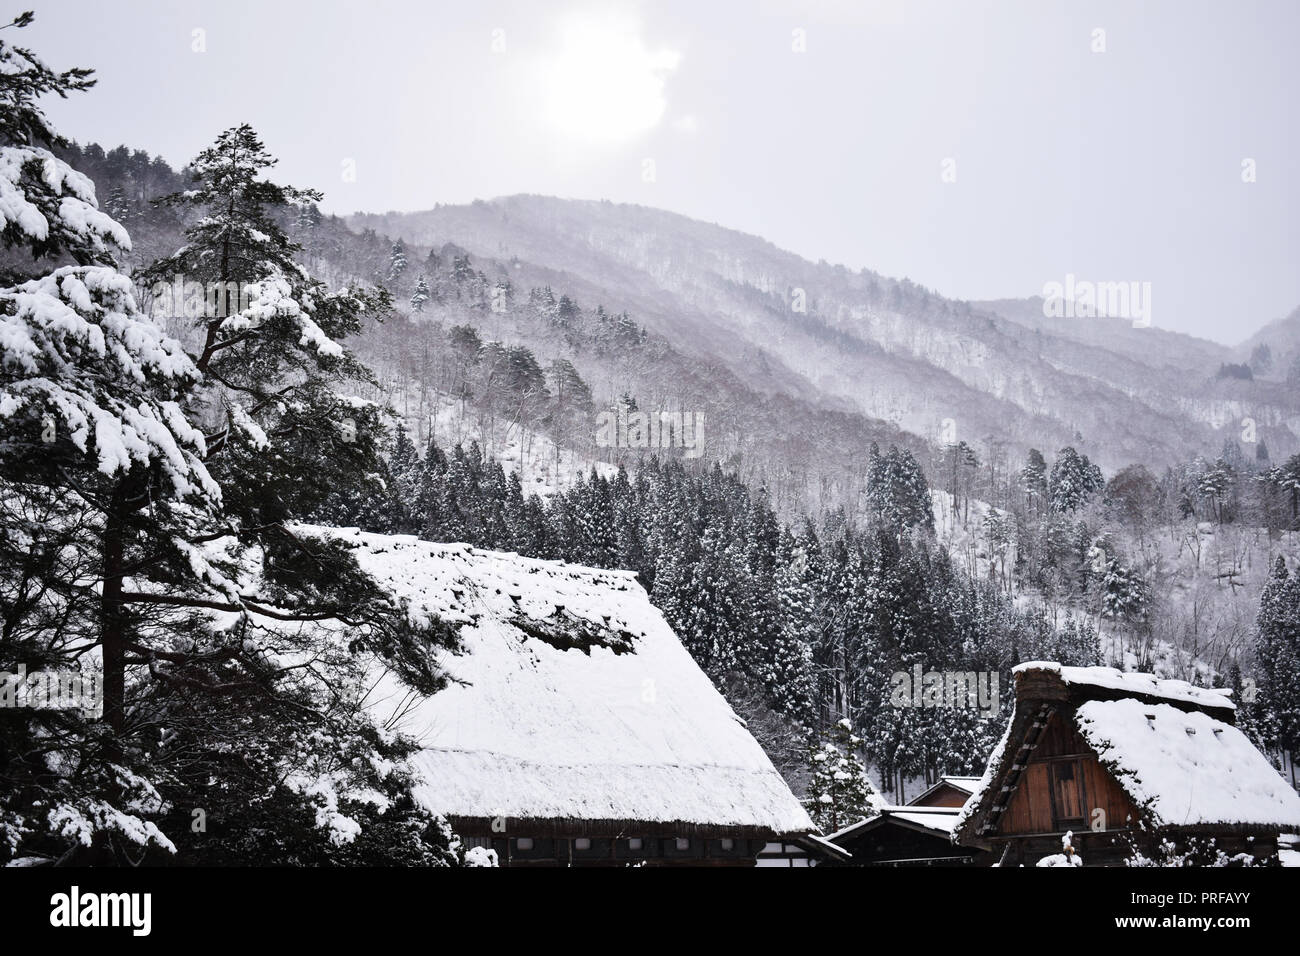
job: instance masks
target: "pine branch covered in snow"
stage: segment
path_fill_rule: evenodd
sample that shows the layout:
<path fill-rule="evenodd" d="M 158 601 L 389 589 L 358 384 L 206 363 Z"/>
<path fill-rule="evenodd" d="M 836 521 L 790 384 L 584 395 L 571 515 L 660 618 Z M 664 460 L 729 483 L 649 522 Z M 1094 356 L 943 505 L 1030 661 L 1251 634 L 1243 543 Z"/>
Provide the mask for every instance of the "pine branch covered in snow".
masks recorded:
<path fill-rule="evenodd" d="M 49 149 L 67 144 L 49 125 L 39 104 L 40 97 L 52 94 L 65 98 L 69 93 L 87 90 L 95 84 L 91 71 L 80 67 L 56 73 L 31 51 L 0 38 L 0 128 L 0 240 L 7 246 L 27 246 L 33 258 L 66 256 L 83 265 L 94 263 L 112 264 L 113 249 L 130 249 L 130 240 L 124 228 L 98 209 L 93 183 L 51 153 Z M 34 17 L 23 13 L 4 29 L 27 27 Z"/>

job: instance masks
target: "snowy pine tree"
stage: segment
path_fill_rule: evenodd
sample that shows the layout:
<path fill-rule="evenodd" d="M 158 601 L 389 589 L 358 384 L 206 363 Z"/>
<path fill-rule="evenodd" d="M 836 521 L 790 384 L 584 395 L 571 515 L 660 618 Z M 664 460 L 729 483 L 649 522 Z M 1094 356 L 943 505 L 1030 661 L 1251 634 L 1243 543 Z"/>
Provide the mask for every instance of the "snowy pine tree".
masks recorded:
<path fill-rule="evenodd" d="M 417 281 L 416 286 L 410 299 L 410 305 L 413 313 L 418 314 L 422 313 L 427 302 L 430 296 L 429 286 L 425 276 L 421 275 Z"/>
<path fill-rule="evenodd" d="M 402 768 L 406 743 L 371 726 L 357 704 L 364 661 L 379 653 L 403 680 L 430 693 L 441 684 L 429 648 L 455 639 L 409 621 L 340 548 L 290 527 L 373 462 L 371 437 L 344 449 L 338 412 L 364 423 L 374 415 L 339 397 L 331 386 L 357 367 L 331 336 L 348 334 L 358 299 L 325 291 L 291 261 L 291 247 L 263 209 L 294 194 L 253 178 L 266 159 L 247 127 L 229 133 L 193 167 L 200 187 L 172 201 L 208 207 L 191 228 L 191 243 L 154 274 L 222 282 L 197 318 L 191 354 L 136 307 L 130 280 L 113 270 L 112 249 L 131 245 L 125 230 L 97 208 L 90 183 L 46 150 L 59 142 L 34 104 L 40 93 L 86 89 L 88 71 L 52 72 L 27 51 L 0 43 L 7 82 L 0 84 L 0 174 L 6 177 L 2 243 L 12 251 L 61 256 L 78 263 L 42 276 L 35 260 L 23 267 L 36 278 L 0 291 L 1 498 L 0 571 L 6 634 L 0 667 L 19 664 L 76 671 L 97 652 L 103 687 L 102 712 L 29 710 L 0 728 L 6 761 L 0 768 L 0 860 L 21 853 L 53 861 L 118 862 L 142 852 L 212 852 L 190 829 L 187 807 L 201 806 L 225 822 L 241 862 L 286 861 L 286 851 L 320 863 L 337 850 L 376 861 L 416 850 L 425 863 L 447 849 L 435 819 L 413 806 L 384 820 L 356 794 L 365 791 L 399 803 L 411 785 Z M 342 851 L 319 826 L 318 774 L 327 774 L 342 807 L 374 826 Z M 351 643 L 251 623 L 332 620 L 358 629 Z M 311 677 L 277 662 L 313 658 Z M 297 827 L 308 835 L 289 851 L 281 840 Z"/>
<path fill-rule="evenodd" d="M 1031 448 L 1028 453 L 1026 463 L 1019 474 L 1019 481 L 1021 489 L 1028 499 L 1033 509 L 1037 510 L 1041 507 L 1041 503 L 1047 498 L 1048 474 L 1045 460 L 1041 452 L 1035 448 Z"/>
<path fill-rule="evenodd" d="M 119 184 L 113 187 L 104 205 L 104 211 L 117 222 L 125 225 L 129 222 L 131 211 L 130 204 L 123 187 Z"/>
<path fill-rule="evenodd" d="M 810 755 L 811 774 L 806 800 L 810 815 L 823 833 L 830 833 L 878 814 L 878 800 L 857 751 L 863 741 L 854 735 L 849 720 L 841 719 L 820 736 Z"/>
<path fill-rule="evenodd" d="M 919 465 L 909 451 L 892 446 L 883 456 L 874 442 L 870 449 L 867 470 L 867 505 L 872 514 L 887 528 L 899 533 L 914 527 L 933 529 L 933 513 L 928 484 Z"/>
<path fill-rule="evenodd" d="M 1053 464 L 1048 484 L 1048 494 L 1052 511 L 1063 514 L 1074 512 L 1084 505 L 1090 498 L 1104 488 L 1104 480 L 1099 468 L 1090 462 L 1086 455 L 1081 455 L 1072 447 L 1064 447 Z"/>
<path fill-rule="evenodd" d="M 1148 599 L 1146 583 L 1136 571 L 1121 564 L 1117 557 L 1112 556 L 1105 560 L 1101 583 L 1102 593 L 1102 614 L 1115 620 L 1136 621 L 1144 614 Z"/>
<path fill-rule="evenodd" d="M 399 239 L 392 245 L 386 279 L 390 282 L 395 282 L 401 278 L 407 267 L 406 247 L 403 240 Z"/>
<path fill-rule="evenodd" d="M 1300 575 L 1289 573 L 1284 559 L 1279 556 L 1262 594 L 1256 624 L 1256 644 L 1255 648 L 1257 691 L 1253 715 L 1258 734 L 1268 748 L 1300 752 Z"/>
<path fill-rule="evenodd" d="M 89 70 L 53 73 L 29 51 L 0 41 L 0 59 L 7 82 L 0 84 L 0 175 L 7 177 L 2 245 L 32 253 L 26 274 L 39 274 L 35 256 L 63 255 L 79 263 L 0 291 L 0 414 L 6 433 L 0 448 L 0 606 L 4 611 L 4 640 L 0 645 L 0 670 L 15 674 L 19 666 L 80 671 L 88 648 L 100 649 L 103 723 L 84 712 L 25 709 L 0 729 L 0 748 L 8 757 L 0 769 L 1 860 L 21 851 L 59 855 L 72 851 L 59 833 L 66 820 L 90 820 L 83 839 L 98 851 L 114 838 L 135 846 L 173 847 L 149 817 L 162 807 L 156 788 L 135 770 L 124 740 L 126 709 L 125 659 L 132 639 L 122 602 L 126 537 L 141 534 L 160 547 L 155 559 L 162 570 L 185 577 L 193 573 L 176 539 L 185 539 L 220 506 L 221 493 L 203 463 L 205 436 L 186 419 L 180 402 L 200 376 L 191 360 L 136 308 L 131 282 L 112 267 L 111 247 L 130 249 L 126 231 L 98 210 L 90 183 L 46 150 L 60 142 L 35 104 L 38 95 L 89 89 Z M 32 21 L 26 13 L 13 23 L 19 29 Z"/>

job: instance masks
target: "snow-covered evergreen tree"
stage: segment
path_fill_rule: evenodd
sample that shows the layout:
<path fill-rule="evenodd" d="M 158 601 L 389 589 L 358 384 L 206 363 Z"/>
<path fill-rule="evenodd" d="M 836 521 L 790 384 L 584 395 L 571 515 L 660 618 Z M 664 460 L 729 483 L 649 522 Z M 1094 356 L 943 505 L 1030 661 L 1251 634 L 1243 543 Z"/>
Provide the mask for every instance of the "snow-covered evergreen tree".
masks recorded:
<path fill-rule="evenodd" d="M 254 178 L 266 159 L 248 128 L 232 131 L 194 165 L 199 188 L 173 201 L 204 205 L 187 247 L 164 264 L 159 274 L 222 282 L 212 312 L 199 310 L 190 353 L 135 306 L 131 281 L 112 267 L 112 250 L 130 248 L 126 231 L 98 209 L 90 182 L 48 152 L 59 141 L 35 105 L 39 94 L 87 89 L 89 71 L 52 72 L 28 51 L 1 42 L 0 174 L 6 178 L 2 243 L 32 254 L 27 281 L 0 291 L 0 500 L 0 604 L 5 618 L 0 667 L 75 670 L 98 660 L 103 711 L 26 709 L 0 727 L 0 861 L 18 855 L 53 861 L 123 862 L 125 853 L 185 851 L 195 860 L 213 849 L 190 829 L 189 807 L 203 807 L 223 824 L 241 862 L 325 861 L 343 854 L 377 862 L 408 852 L 429 863 L 449 848 L 436 820 L 410 802 L 405 742 L 370 725 L 358 703 L 365 663 L 378 653 L 409 684 L 431 691 L 440 685 L 430 648 L 455 639 L 408 620 L 340 548 L 294 531 L 293 524 L 373 461 L 370 437 L 341 448 L 338 412 L 364 424 L 372 416 L 330 388 L 357 365 L 333 339 L 355 328 L 356 297 L 332 295 L 306 276 L 265 207 L 291 194 Z M 260 627 L 252 622 L 330 621 L 356 629 L 350 644 L 312 629 Z M 335 840 L 320 814 L 350 814 L 349 839 Z M 35 257 L 47 255 L 78 262 L 44 275 Z M 309 678 L 292 663 L 307 657 L 315 662 Z"/>
<path fill-rule="evenodd" d="M 777 553 L 777 565 L 771 586 L 775 589 L 774 616 L 771 643 L 762 666 L 762 677 L 775 710 L 793 721 L 807 725 L 813 721 L 815 694 L 812 651 L 818 636 L 817 610 L 814 583 L 817 572 L 808 548 L 785 530 L 781 535 Z"/>
<path fill-rule="evenodd" d="M 0 598 L 6 639 L 0 643 L 0 670 L 15 674 L 20 666 L 80 671 L 88 649 L 99 649 L 103 723 L 85 711 L 24 710 L 3 725 L 0 809 L 0 860 L 16 853 L 69 849 L 60 831 L 86 820 L 85 839 L 98 847 L 108 840 L 172 849 L 150 817 L 163 804 L 154 785 L 134 770 L 121 738 L 125 723 L 125 659 L 129 640 L 122 603 L 125 537 L 139 532 L 162 546 L 155 558 L 161 568 L 184 576 L 189 568 L 170 541 L 185 538 L 220 506 L 221 492 L 204 466 L 205 436 L 186 418 L 181 401 L 200 376 L 191 359 L 136 308 L 130 280 L 112 267 L 112 249 L 130 249 L 126 230 L 97 209 L 93 186 L 47 150 L 60 142 L 35 103 L 41 93 L 82 91 L 93 84 L 88 70 L 51 71 L 31 52 L 1 40 L 0 174 L 6 178 L 1 241 L 8 250 L 27 249 L 34 258 L 24 271 L 37 277 L 0 291 L 0 412 L 5 438 L 0 444 Z M 36 256 L 65 256 L 79 263 L 40 276 Z M 25 13 L 12 26 L 23 28 L 33 19 Z M 58 766 L 77 770 L 75 784 Z M 39 794 L 39 807 L 24 803 Z"/>
<path fill-rule="evenodd" d="M 1048 474 L 1046 462 L 1041 452 L 1037 448 L 1032 448 L 1028 451 L 1026 462 L 1019 475 L 1019 480 L 1021 489 L 1028 499 L 1032 508 L 1037 511 L 1042 502 L 1047 498 Z"/>
<path fill-rule="evenodd" d="M 833 832 L 879 813 L 879 801 L 867 775 L 866 768 L 857 752 L 863 741 L 853 734 L 849 719 L 840 719 L 819 737 L 810 755 L 811 774 L 806 800 L 810 816 L 824 833 Z"/>
<path fill-rule="evenodd" d="M 1144 614 L 1148 600 L 1148 589 L 1145 581 L 1138 572 L 1123 565 L 1115 555 L 1105 558 L 1101 576 L 1102 604 L 1102 614 L 1115 620 L 1135 621 Z"/>
<path fill-rule="evenodd" d="M 387 275 L 388 282 L 395 282 L 401 278 L 407 267 L 407 259 L 405 243 L 400 238 L 393 243 L 390 253 Z"/>
<path fill-rule="evenodd" d="M 1067 446 L 1061 450 L 1053 464 L 1048 484 L 1048 494 L 1052 511 L 1061 514 L 1074 512 L 1084 505 L 1090 498 L 1104 488 L 1104 479 L 1099 468 L 1090 462 L 1087 456 L 1079 454 L 1073 447 Z"/>
<path fill-rule="evenodd" d="M 1253 708 L 1256 731 L 1267 748 L 1300 752 L 1300 575 L 1290 573 L 1283 558 L 1278 556 L 1269 580 L 1262 593 L 1256 624 L 1256 645 L 1255 649 L 1257 693 Z"/>
<path fill-rule="evenodd" d="M 1236 472 L 1223 458 L 1219 458 L 1200 474 L 1196 486 L 1196 492 L 1208 503 L 1210 512 L 1218 523 L 1222 523 L 1230 514 L 1228 508 L 1236 480 Z"/>
<path fill-rule="evenodd" d="M 933 513 L 928 484 L 919 465 L 909 451 L 892 446 L 886 454 L 881 454 L 874 442 L 870 449 L 867 471 L 867 504 L 870 511 L 885 527 L 900 533 L 906 529 L 916 527 L 933 529 Z"/>
<path fill-rule="evenodd" d="M 130 249 L 130 240 L 125 228 L 99 209 L 92 181 L 52 154 L 51 150 L 68 144 L 47 122 L 38 100 L 51 93 L 62 97 L 92 88 L 95 82 L 89 69 L 75 68 L 56 73 L 28 49 L 0 40 L 0 128 L 0 189 L 5 199 L 0 205 L 0 240 L 6 248 L 26 248 L 33 259 L 66 257 L 81 265 L 115 265 L 114 254 Z M 42 273 L 32 268 L 3 274 L 0 279 L 32 278 Z M 33 14 L 23 13 L 5 28 L 23 29 L 33 21 Z"/>
<path fill-rule="evenodd" d="M 124 225 L 129 223 L 131 212 L 131 207 L 124 188 L 119 184 L 113 187 L 104 205 L 104 211 L 115 221 Z"/>
<path fill-rule="evenodd" d="M 418 279 L 414 290 L 410 299 L 410 305 L 413 313 L 418 314 L 422 313 L 427 302 L 430 296 L 430 292 L 428 282 L 425 276 L 421 275 Z"/>

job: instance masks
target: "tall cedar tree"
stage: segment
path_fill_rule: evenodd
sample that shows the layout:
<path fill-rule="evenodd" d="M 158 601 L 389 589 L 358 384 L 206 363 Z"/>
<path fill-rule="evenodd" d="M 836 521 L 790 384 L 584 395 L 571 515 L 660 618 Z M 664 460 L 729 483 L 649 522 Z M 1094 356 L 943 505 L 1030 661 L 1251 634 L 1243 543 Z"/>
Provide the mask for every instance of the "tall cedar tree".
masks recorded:
<path fill-rule="evenodd" d="M 1283 558 L 1279 556 L 1262 594 L 1257 620 L 1256 661 L 1258 688 L 1252 711 L 1256 731 L 1262 743 L 1269 749 L 1300 752 L 1300 576 L 1289 573 Z"/>

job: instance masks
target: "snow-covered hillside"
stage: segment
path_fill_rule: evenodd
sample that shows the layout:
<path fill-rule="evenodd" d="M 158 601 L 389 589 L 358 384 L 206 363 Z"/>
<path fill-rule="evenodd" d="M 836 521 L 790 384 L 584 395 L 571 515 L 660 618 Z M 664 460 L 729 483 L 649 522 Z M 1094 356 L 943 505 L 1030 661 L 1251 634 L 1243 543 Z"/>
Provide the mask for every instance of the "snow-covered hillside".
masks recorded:
<path fill-rule="evenodd" d="M 625 309 L 677 347 L 728 367 L 754 388 L 772 387 L 896 423 L 922 437 L 933 438 L 943 420 L 954 420 L 964 436 L 992 436 L 1020 449 L 1035 442 L 1057 447 L 1076 439 L 1108 469 L 1135 461 L 1162 466 L 1196 451 L 1213 451 L 1222 441 L 1202 410 L 1225 400 L 1259 423 L 1270 422 L 1267 442 L 1279 451 L 1296 447 L 1300 410 L 1293 395 L 1278 385 L 1217 379 L 1214 358 L 1227 355 L 1224 348 L 1151 328 L 1087 336 L 1040 321 L 1025 335 L 1024 303 L 1004 302 L 981 308 L 945 299 L 912 283 L 802 259 L 757 237 L 642 206 L 513 196 L 417 213 L 353 216 L 353 226 L 374 228 L 422 247 L 454 243 L 482 260 L 521 263 L 597 292 L 608 309 Z M 1135 334 L 1146 353 L 1171 351 L 1179 364 L 1168 369 L 1133 358 Z"/>
<path fill-rule="evenodd" d="M 617 474 L 617 466 L 581 453 L 572 447 L 558 446 L 552 438 L 516 422 L 501 419 L 487 421 L 468 403 L 436 394 L 427 399 L 422 411 L 418 405 L 406 402 L 404 389 L 390 399 L 397 408 L 398 418 L 422 453 L 430 439 L 445 451 L 460 445 L 466 448 L 477 441 L 485 456 L 497 459 L 507 474 L 518 473 L 524 493 L 547 500 L 557 492 L 572 487 L 579 475 L 588 476 L 592 470 L 610 479 Z"/>

